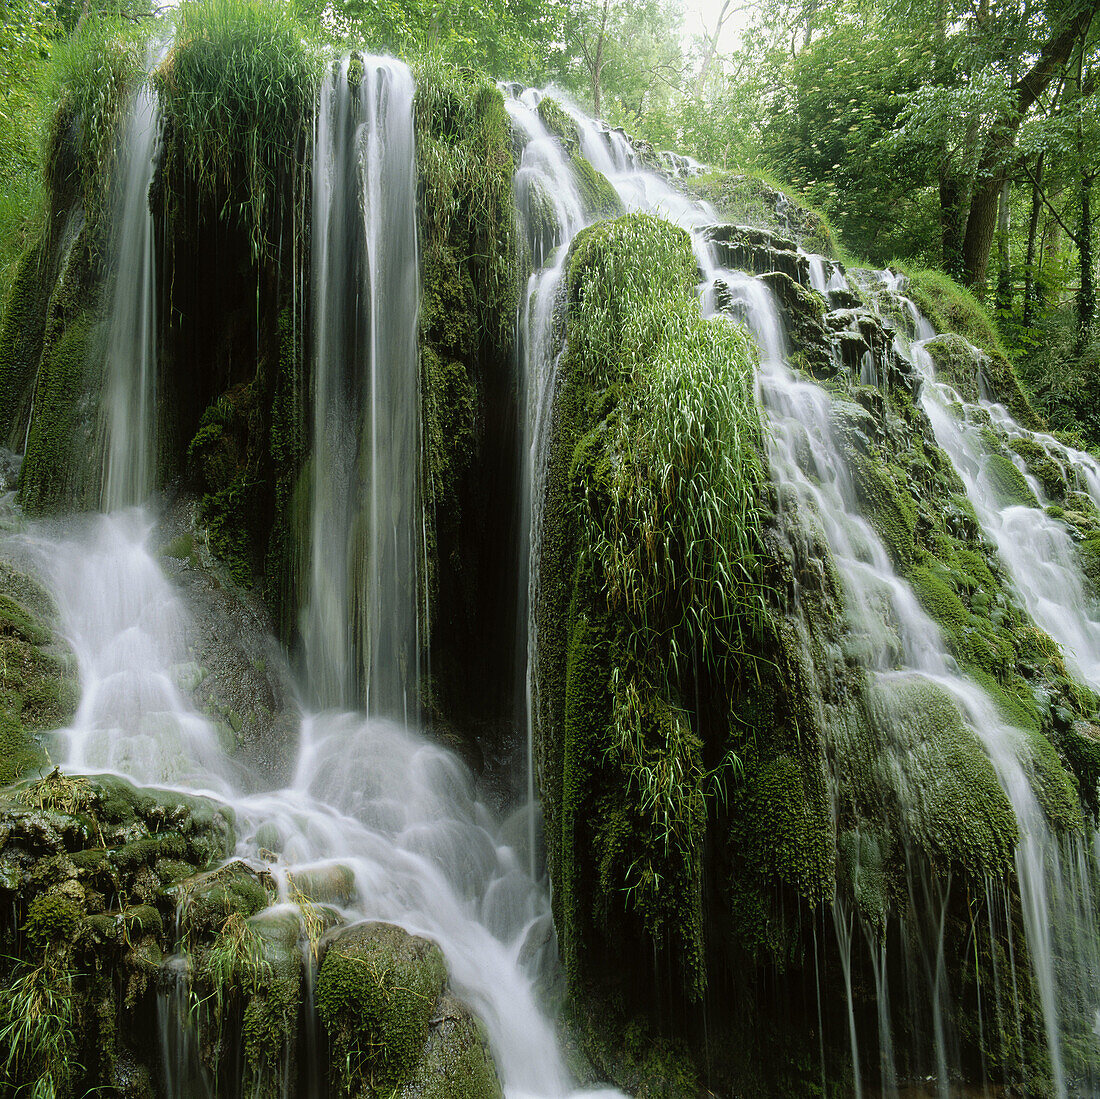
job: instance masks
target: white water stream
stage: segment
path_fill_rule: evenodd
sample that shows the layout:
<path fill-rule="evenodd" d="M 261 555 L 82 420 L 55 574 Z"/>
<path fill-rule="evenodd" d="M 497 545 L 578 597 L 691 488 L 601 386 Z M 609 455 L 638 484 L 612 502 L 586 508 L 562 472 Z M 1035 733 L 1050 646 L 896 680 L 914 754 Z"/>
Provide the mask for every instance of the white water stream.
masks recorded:
<path fill-rule="evenodd" d="M 389 58 L 365 57 L 358 87 L 349 86 L 350 60 L 332 65 L 321 90 L 314 145 L 312 253 L 313 297 L 313 427 L 309 586 L 302 626 L 308 691 L 321 706 L 362 705 L 367 712 L 417 723 L 419 650 L 417 593 L 422 547 L 420 396 L 417 334 L 419 298 L 412 74 L 406 65 Z"/>
<path fill-rule="evenodd" d="M 120 183 L 113 213 L 108 268 L 110 303 L 106 353 L 104 419 L 104 464 L 101 493 L 101 506 L 108 511 L 143 502 L 154 487 L 156 455 L 157 296 L 154 230 L 150 201 L 160 127 L 159 103 L 148 78 L 144 80 L 133 96 L 119 156 Z M 164 57 L 167 47 L 163 45 L 150 50 L 147 72 Z"/>

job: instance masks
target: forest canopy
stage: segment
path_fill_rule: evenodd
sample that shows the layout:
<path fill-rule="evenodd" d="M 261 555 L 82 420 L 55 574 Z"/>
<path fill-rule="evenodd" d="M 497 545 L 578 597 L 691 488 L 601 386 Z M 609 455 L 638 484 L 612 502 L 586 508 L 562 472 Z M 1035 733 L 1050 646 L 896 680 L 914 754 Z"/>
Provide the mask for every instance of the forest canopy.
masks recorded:
<path fill-rule="evenodd" d="M 1005 344 L 1054 423 L 1100 441 L 1100 417 L 1090 406 L 1100 352 L 1094 333 L 1097 312 L 1094 189 L 1100 165 L 1100 28 L 1094 0 L 728 0 L 702 33 L 688 36 L 680 0 L 270 0 L 285 3 L 304 37 L 319 44 L 362 46 L 411 58 L 427 53 L 529 85 L 552 84 L 579 104 L 656 146 L 691 154 L 711 167 L 760 176 L 796 194 L 827 217 L 848 255 L 867 264 L 945 273 L 973 292 L 991 312 Z M 145 0 L 0 0 L 0 292 L 6 287 L 29 232 L 41 217 L 41 162 L 66 74 L 111 26 L 131 39 L 146 33 L 158 11 Z M 739 38 L 724 32 L 733 20 L 742 30 Z M 247 0 L 215 0 L 226 5 L 247 6 Z"/>

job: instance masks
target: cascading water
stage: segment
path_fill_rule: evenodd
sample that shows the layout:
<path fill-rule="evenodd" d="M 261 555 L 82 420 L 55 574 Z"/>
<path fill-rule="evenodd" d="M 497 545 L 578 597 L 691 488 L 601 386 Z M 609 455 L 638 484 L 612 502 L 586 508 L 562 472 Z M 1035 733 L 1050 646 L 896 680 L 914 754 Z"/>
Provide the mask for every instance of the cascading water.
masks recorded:
<path fill-rule="evenodd" d="M 1022 837 L 1015 855 L 1028 953 L 1039 997 L 1055 1095 L 1067 1096 L 1063 1010 L 1068 1003 L 1079 1018 L 1096 1010 L 1086 991 L 1095 972 L 1097 935 L 1089 899 L 1089 853 L 1082 848 L 1064 849 L 1053 834 L 1035 795 L 1026 735 L 1004 723 L 986 692 L 958 673 L 937 628 L 896 573 L 884 545 L 862 515 L 847 463 L 833 435 L 831 398 L 821 386 L 796 376 L 787 363 L 780 324 L 768 289 L 758 278 L 722 268 L 719 252 L 701 231 L 717 220 L 713 209 L 689 198 L 642 165 L 626 138 L 570 108 L 586 159 L 609 179 L 627 210 L 658 214 L 690 231 L 703 276 L 703 309 L 729 312 L 748 323 L 762 351 L 757 390 L 770 429 L 769 460 L 782 499 L 799 502 L 797 522 L 819 523 L 846 592 L 849 645 L 869 674 L 870 696 L 884 729 L 886 751 L 915 812 L 923 792 L 907 756 L 912 747 L 902 738 L 890 745 L 890 723 L 907 719 L 890 700 L 909 684 L 931 684 L 951 698 L 984 749 L 1016 817 Z M 912 996 L 919 980 L 929 1005 L 936 1080 L 941 1096 L 951 1089 L 943 944 L 950 880 L 942 891 L 910 876 L 911 907 L 926 926 L 915 929 L 922 958 L 907 960 Z M 897 1094 L 888 993 L 886 943 L 867 932 L 878 1003 L 881 1093 Z M 852 293 L 840 268 L 819 257 L 803 255 L 810 284 L 823 295 Z M 539 402 L 545 409 L 556 377 L 542 366 L 561 350 L 552 342 L 535 357 L 527 347 L 527 385 L 550 393 Z M 851 966 L 852 924 L 839 896 L 833 906 L 841 957 Z M 1075 635 L 1047 627 L 1058 640 L 1066 637 L 1081 664 L 1088 660 L 1087 624 Z M 848 977 L 849 1030 L 857 1093 L 861 1093 L 859 1048 Z M 532 471 L 545 461 L 546 437 L 535 431 L 528 434 Z M 863 363 L 864 382 L 878 384 L 879 363 Z M 539 530 L 532 525 L 532 568 L 537 570 Z M 968 480 L 971 498 L 987 499 L 980 484 Z M 1028 600 L 1029 609 L 1043 625 L 1038 598 Z M 1015 1002 L 1016 975 L 1013 961 L 1011 1002 Z M 1035 552 L 1035 538 L 1019 553 Z M 997 990 L 995 1009 L 1001 1015 L 1001 992 Z"/>
<path fill-rule="evenodd" d="M 154 176 L 161 117 L 157 98 L 147 78 L 133 95 L 120 153 L 120 182 L 112 224 L 108 278 L 111 286 L 106 355 L 105 441 L 101 504 L 108 511 L 144 502 L 154 487 L 156 452 L 155 423 L 157 357 L 156 273 L 154 227 L 149 195 Z M 150 60 L 155 64 L 165 53 L 163 48 L 151 51 Z"/>
<path fill-rule="evenodd" d="M 153 523 L 133 510 L 96 518 L 88 531 L 58 539 L 34 532 L 25 539 L 58 603 L 63 631 L 79 659 L 84 698 L 72 727 L 57 734 L 63 765 L 72 772 L 115 771 L 140 782 L 214 795 L 230 803 L 238 820 L 237 856 L 274 874 L 282 903 L 293 900 L 292 882 L 330 878 L 340 886 L 325 896 L 345 921 L 385 920 L 434 939 L 445 952 L 454 989 L 484 1020 L 505 1088 L 511 1096 L 566 1096 L 571 1080 L 558 1051 L 553 1026 L 540 1009 L 535 987 L 519 958 L 532 956 L 535 967 L 550 923 L 548 899 L 529 876 L 488 810 L 475 799 L 471 775 L 453 755 L 421 739 L 400 721 L 336 712 L 307 716 L 302 725 L 294 780 L 288 789 L 243 793 L 245 778 L 222 748 L 212 722 L 194 710 L 175 682 L 189 674 L 185 642 L 191 625 L 182 600 L 161 571 L 149 544 Z M 175 1010 L 165 1025 L 172 1036 L 174 1075 L 168 1082 L 171 1099 L 193 1099 L 192 1085 L 204 1075 L 193 1058 L 197 1043 L 177 1034 L 188 1018 Z"/>
<path fill-rule="evenodd" d="M 536 805 L 534 718 L 538 685 L 535 658 L 538 648 L 536 616 L 530 610 L 537 606 L 543 499 L 552 407 L 561 348 L 556 322 L 569 244 L 586 223 L 580 196 L 560 144 L 548 131 L 537 112 L 535 99 L 529 90 L 520 99 L 508 94 L 505 101 L 512 127 L 524 146 L 514 179 L 515 200 L 524 242 L 530 251 L 532 265 L 518 326 L 519 330 L 524 437 L 521 506 L 527 532 L 519 547 L 520 603 L 527 608 L 526 664 L 524 685 L 527 746 L 527 794 L 529 806 Z M 531 814 L 528 840 L 532 874 L 536 873 L 536 814 Z"/>
<path fill-rule="evenodd" d="M 57 599 L 62 631 L 78 656 L 84 697 L 71 727 L 56 734 L 65 767 L 76 772 L 107 770 L 188 793 L 200 791 L 230 803 L 237 819 L 237 856 L 270 873 L 295 920 L 298 882 L 334 881 L 324 900 L 344 921 L 385 920 L 436 940 L 447 958 L 452 985 L 485 1024 L 508 1095 L 562 1097 L 573 1089 L 551 1022 L 540 1009 L 534 979 L 556 965 L 549 902 L 474 791 L 470 774 L 453 755 L 424 741 L 412 730 L 417 682 L 418 455 L 417 300 L 411 112 L 412 84 L 408 69 L 394 61 L 367 59 L 358 89 L 349 85 L 349 63 L 334 67 L 323 90 L 318 122 L 314 212 L 316 415 L 311 589 L 304 634 L 307 694 L 332 706 L 362 696 L 369 716 L 330 709 L 303 719 L 293 782 L 286 789 L 257 792 L 220 742 L 214 724 L 195 710 L 178 684 L 189 678 L 187 609 L 161 571 L 149 543 L 155 526 L 141 511 L 118 511 L 61 537 L 34 530 L 21 540 Z M 188 1015 L 186 959 L 170 961 L 176 992 L 161 997 L 161 1031 L 166 1093 L 173 1099 L 213 1092 Z M 308 1040 L 296 1094 L 324 1094 L 327 1067 L 316 1064 L 317 1046 Z"/>
<path fill-rule="evenodd" d="M 308 601 L 302 624 L 308 688 L 320 706 L 363 704 L 368 713 L 400 718 L 414 725 L 418 714 L 418 567 L 421 548 L 419 363 L 417 350 L 418 270 L 415 206 L 416 184 L 412 109 L 414 85 L 409 68 L 391 59 L 369 57 L 332 65 L 322 88 L 315 135 L 313 202 L 313 440 Z"/>

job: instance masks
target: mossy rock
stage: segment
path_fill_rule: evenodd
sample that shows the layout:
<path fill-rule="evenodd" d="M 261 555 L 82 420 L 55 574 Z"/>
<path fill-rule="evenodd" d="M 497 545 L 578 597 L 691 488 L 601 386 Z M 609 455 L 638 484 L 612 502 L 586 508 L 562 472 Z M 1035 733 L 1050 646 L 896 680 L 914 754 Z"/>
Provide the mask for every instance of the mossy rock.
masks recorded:
<path fill-rule="evenodd" d="M 916 675 L 878 680 L 870 691 L 873 719 L 884 732 L 883 780 L 893 788 L 900 814 L 899 826 L 908 832 L 934 865 L 951 866 L 974 878 L 1011 871 L 1019 835 L 1013 809 L 978 738 L 966 724 L 954 699 L 943 689 L 923 677 Z"/>
<path fill-rule="evenodd" d="M 1066 470 L 1037 439 L 1025 436 L 1008 439 L 1008 447 L 1023 459 L 1029 473 L 1038 480 L 1045 494 L 1053 501 L 1057 503 L 1064 501 L 1067 494 L 1076 488 L 1075 483 L 1071 483 Z"/>
<path fill-rule="evenodd" d="M 327 944 L 317 981 L 316 996 L 317 1011 L 331 1043 L 333 1078 L 342 1095 L 388 1094 L 409 1081 L 423 1055 L 431 1022 L 446 981 L 446 965 L 437 945 L 388 923 L 363 923 L 342 930 Z"/>
<path fill-rule="evenodd" d="M 80 696 L 75 660 L 65 647 L 56 641 L 50 626 L 55 613 L 50 599 L 33 579 L 6 565 L 0 571 L 0 592 L 6 590 L 18 596 L 23 602 L 8 594 L 0 594 L 0 785 L 11 783 L 27 772 L 43 765 L 46 757 L 38 735 L 64 727 L 76 712 Z"/>
<path fill-rule="evenodd" d="M 213 938 L 230 917 L 245 918 L 252 916 L 268 906 L 274 898 L 274 883 L 262 877 L 246 863 L 235 860 L 217 869 L 182 882 L 176 887 L 180 897 L 185 933 L 193 939 L 200 940 Z"/>
<path fill-rule="evenodd" d="M 400 1099 L 503 1099 L 503 1091 L 489 1047 L 484 1027 L 468 1008 L 449 994 L 444 994 L 435 1009 L 422 1055 L 413 1074 L 397 1093 Z"/>
<path fill-rule="evenodd" d="M 20 259 L 3 307 L 0 331 L 0 438 L 14 450 L 21 451 L 23 447 L 23 432 L 30 407 L 33 382 L 41 356 L 49 295 L 46 242 L 43 237 L 32 242 Z"/>
<path fill-rule="evenodd" d="M 832 229 L 821 213 L 807 206 L 774 182 L 764 177 L 728 172 L 713 172 L 687 181 L 687 188 L 714 205 L 722 217 L 738 224 L 756 226 L 794 238 L 806 251 L 832 257 L 836 251 L 836 243 Z"/>
<path fill-rule="evenodd" d="M 1038 501 L 1023 475 L 1009 457 L 999 453 L 991 453 L 986 456 L 982 471 L 997 503 L 1002 507 L 1015 506 L 1038 507 Z"/>
<path fill-rule="evenodd" d="M 603 173 L 592 166 L 589 161 L 578 155 L 571 157 L 571 166 L 581 199 L 583 210 L 589 220 L 613 218 L 625 213 L 622 202 L 614 188 Z"/>
<path fill-rule="evenodd" d="M 552 96 L 543 96 L 538 103 L 537 112 L 549 132 L 560 140 L 570 156 L 575 157 L 580 153 L 580 135 L 578 125 L 559 103 Z"/>

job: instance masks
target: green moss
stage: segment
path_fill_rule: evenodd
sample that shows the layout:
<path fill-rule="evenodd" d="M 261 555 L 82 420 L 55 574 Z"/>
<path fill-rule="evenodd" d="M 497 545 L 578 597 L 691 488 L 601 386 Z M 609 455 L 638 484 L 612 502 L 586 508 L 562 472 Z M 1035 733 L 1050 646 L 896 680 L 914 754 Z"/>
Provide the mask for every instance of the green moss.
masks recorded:
<path fill-rule="evenodd" d="M 35 734 L 63 727 L 76 711 L 79 695 L 73 662 L 52 648 L 53 636 L 40 617 L 48 604 L 47 596 L 36 597 L 36 586 L 26 578 L 21 583 L 9 572 L 7 586 L 37 608 L 38 613 L 33 614 L 9 596 L 0 595 L 0 786 L 9 783 L 46 763 L 46 757 Z"/>
<path fill-rule="evenodd" d="M 252 870 L 242 863 L 232 862 L 222 868 L 181 884 L 184 926 L 189 937 L 193 940 L 210 939 L 232 918 L 241 919 L 254 915 L 270 903 L 268 892 Z"/>
<path fill-rule="evenodd" d="M 1029 473 L 1038 480 L 1044 492 L 1053 501 L 1063 501 L 1070 488 L 1066 472 L 1038 440 L 1027 437 L 1013 437 L 1007 441 L 1011 449 L 1023 459 Z"/>
<path fill-rule="evenodd" d="M 1033 507 L 1039 506 L 1034 494 L 1024 478 L 1011 459 L 999 453 L 991 453 L 987 455 L 983 470 L 997 503 L 1002 507 L 1014 505 Z"/>
<path fill-rule="evenodd" d="M 573 175 L 576 182 L 585 214 L 588 219 L 603 219 L 616 217 L 624 212 L 623 205 L 616 191 L 606 177 L 581 156 L 575 154 L 571 160 Z"/>
<path fill-rule="evenodd" d="M 853 447 L 848 447 L 846 452 L 862 511 L 884 542 L 896 562 L 904 566 L 915 560 L 917 508 L 912 496 L 904 490 L 905 479 L 903 470 L 891 468 L 881 457 L 865 454 Z"/>
<path fill-rule="evenodd" d="M 575 159 L 580 152 L 580 133 L 577 124 L 553 97 L 545 96 L 539 101 L 537 112 L 549 132 L 560 139 L 568 154 Z"/>
<path fill-rule="evenodd" d="M 22 929 L 34 947 L 43 949 L 52 944 L 64 944 L 71 939 L 77 925 L 84 914 L 80 906 L 72 898 L 60 893 L 42 893 L 28 904 L 26 920 Z"/>
<path fill-rule="evenodd" d="M 1058 746 L 1067 761 L 1069 768 L 1075 779 L 1082 802 L 1094 818 L 1100 809 L 1100 728 L 1089 722 L 1076 722 L 1059 737 Z"/>
<path fill-rule="evenodd" d="M 979 359 L 976 351 L 968 341 L 953 332 L 946 332 L 926 342 L 924 346 L 935 366 L 936 380 L 952 386 L 963 400 L 973 403 L 979 401 Z"/>
<path fill-rule="evenodd" d="M 957 868 L 974 878 L 1011 871 L 1018 834 L 1013 809 L 979 740 L 963 721 L 956 703 L 943 689 L 917 675 L 877 681 L 870 695 L 874 720 L 887 730 L 887 782 L 893 787 L 900 804 L 899 826 L 907 831 L 934 865 Z"/>
<path fill-rule="evenodd" d="M 0 333 L 0 440 L 13 449 L 21 452 L 34 379 L 41 356 L 49 294 L 46 266 L 47 260 L 44 238 L 38 238 L 28 247 L 20 260 L 4 303 Z"/>
<path fill-rule="evenodd" d="M 795 238 L 806 251 L 831 256 L 837 255 L 836 236 L 825 215 L 807 204 L 787 186 L 777 182 L 765 173 L 742 174 L 730 172 L 715 172 L 688 180 L 687 187 L 715 206 L 723 219 L 738 224 L 760 227 Z"/>
<path fill-rule="evenodd" d="M 1030 750 L 1029 770 L 1033 788 L 1040 806 L 1052 828 L 1058 832 L 1072 832 L 1080 834 L 1084 831 L 1084 822 L 1077 790 L 1073 781 L 1063 766 L 1054 747 L 1044 734 L 1031 729 L 1027 734 L 1027 743 Z"/>
<path fill-rule="evenodd" d="M 406 1082 L 421 1056 L 431 1020 L 447 976 L 443 957 L 436 945 L 388 924 L 363 924 L 342 932 L 326 951 L 317 981 L 316 1008 L 332 1044 L 332 1069 L 335 1080 L 343 1095 L 360 1095 L 366 1088 L 386 1094 Z"/>
<path fill-rule="evenodd" d="M 484 1029 L 468 1009 L 450 996 L 444 995 L 435 1011 L 423 1053 L 414 1073 L 401 1090 L 402 1099 L 502 1099 L 502 1089 L 489 1049 Z"/>
<path fill-rule="evenodd" d="M 1077 551 L 1082 571 L 1092 585 L 1094 592 L 1100 593 L 1100 535 L 1094 535 L 1077 544 Z"/>

